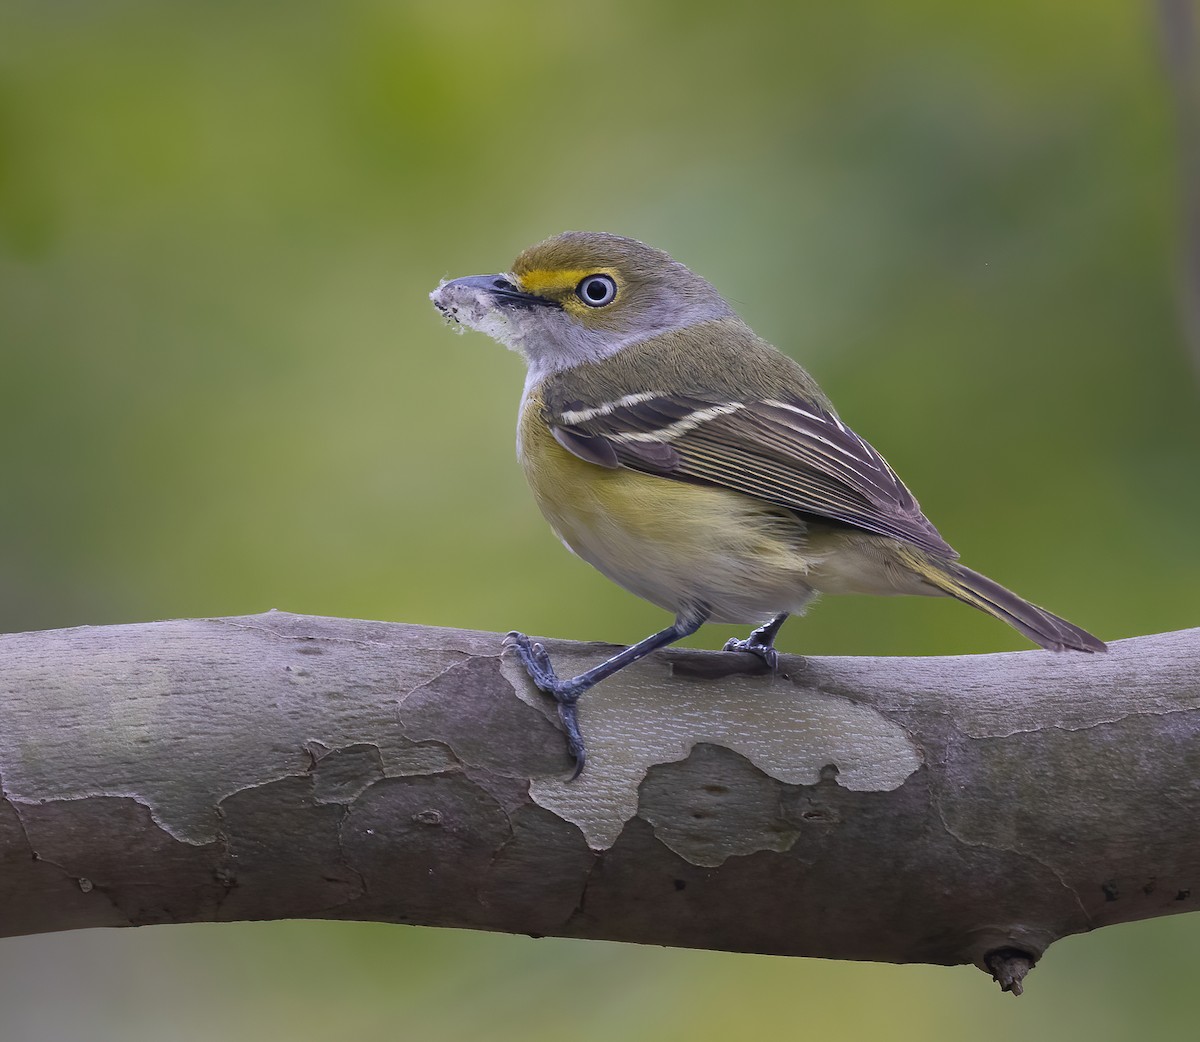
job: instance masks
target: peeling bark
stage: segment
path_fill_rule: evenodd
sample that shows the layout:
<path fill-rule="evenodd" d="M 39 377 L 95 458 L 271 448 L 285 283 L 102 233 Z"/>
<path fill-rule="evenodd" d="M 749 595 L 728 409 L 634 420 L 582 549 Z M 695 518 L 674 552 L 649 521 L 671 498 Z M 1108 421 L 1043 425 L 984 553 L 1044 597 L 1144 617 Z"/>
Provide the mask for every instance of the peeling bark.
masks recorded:
<path fill-rule="evenodd" d="M 979 965 L 1013 992 L 1053 940 L 1104 925 L 1194 909 L 1200 894 L 1200 670 L 1200 629 L 1120 641 L 1104 656 L 1029 653 L 920 659 L 785 658 L 773 677 L 746 656 L 689 651 L 662 652 L 591 690 L 579 704 L 590 766 L 574 783 L 553 707 L 505 657 L 499 635 L 276 613 L 0 636 L 0 936 L 99 926 L 285 918 L 372 920 L 845 959 Z M 607 654 L 605 646 L 552 643 L 549 648 L 564 672 L 576 673 Z"/>

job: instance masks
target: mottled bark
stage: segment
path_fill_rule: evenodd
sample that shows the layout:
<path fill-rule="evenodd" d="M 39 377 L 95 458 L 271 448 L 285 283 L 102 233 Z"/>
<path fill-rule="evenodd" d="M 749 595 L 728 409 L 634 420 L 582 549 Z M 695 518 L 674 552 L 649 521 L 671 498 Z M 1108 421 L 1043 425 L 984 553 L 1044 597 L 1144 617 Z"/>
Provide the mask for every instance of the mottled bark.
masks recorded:
<path fill-rule="evenodd" d="M 658 654 L 587 693 L 579 706 L 590 766 L 574 783 L 552 705 L 532 687 L 493 634 L 273 613 L 259 615 L 0 636 L 0 935 L 149 923 L 306 917 L 386 921 L 847 959 L 979 964 L 1013 989 L 1054 939 L 1103 925 L 1193 909 L 1200 898 L 1200 629 L 1117 642 L 1106 656 L 1032 652 L 964 657 L 782 659 L 778 676 L 744 673 L 749 656 L 685 651 Z M 564 673 L 602 658 L 602 645 L 550 644 Z"/>

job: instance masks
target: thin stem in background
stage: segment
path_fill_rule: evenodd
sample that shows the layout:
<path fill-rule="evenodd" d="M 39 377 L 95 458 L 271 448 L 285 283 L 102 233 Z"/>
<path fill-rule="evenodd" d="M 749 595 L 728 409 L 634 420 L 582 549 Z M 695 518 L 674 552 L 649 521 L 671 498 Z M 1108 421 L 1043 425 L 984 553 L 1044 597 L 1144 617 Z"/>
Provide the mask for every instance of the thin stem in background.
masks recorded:
<path fill-rule="evenodd" d="M 1200 380 L 1200 43 L 1197 32 L 1197 18 L 1194 0 L 1155 0 L 1162 53 L 1170 91 L 1180 157 L 1181 207 L 1180 268 L 1179 292 L 1184 334 L 1198 380 Z"/>

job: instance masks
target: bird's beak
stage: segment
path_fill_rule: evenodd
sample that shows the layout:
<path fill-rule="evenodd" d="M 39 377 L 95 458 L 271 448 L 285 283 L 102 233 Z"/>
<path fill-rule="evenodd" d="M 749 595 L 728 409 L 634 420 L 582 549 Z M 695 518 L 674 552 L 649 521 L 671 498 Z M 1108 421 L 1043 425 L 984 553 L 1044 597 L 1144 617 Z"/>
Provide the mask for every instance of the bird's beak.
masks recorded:
<path fill-rule="evenodd" d="M 447 317 L 454 318 L 456 310 L 467 305 L 490 307 L 559 307 L 556 301 L 521 291 L 512 278 L 504 274 L 463 277 L 442 283 L 431 295 L 432 302 Z"/>

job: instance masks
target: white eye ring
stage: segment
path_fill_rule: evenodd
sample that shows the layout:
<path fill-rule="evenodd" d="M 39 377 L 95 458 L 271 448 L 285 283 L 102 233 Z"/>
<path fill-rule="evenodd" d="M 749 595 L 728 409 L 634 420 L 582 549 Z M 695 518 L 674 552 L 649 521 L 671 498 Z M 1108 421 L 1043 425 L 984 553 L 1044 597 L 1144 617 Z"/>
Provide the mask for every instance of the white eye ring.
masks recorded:
<path fill-rule="evenodd" d="M 617 286 L 615 280 L 608 275 L 600 274 L 594 274 L 586 277 L 580 281 L 575 291 L 578 298 L 586 305 L 593 308 L 599 308 L 608 305 L 615 299 L 617 292 Z"/>

